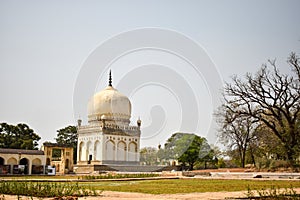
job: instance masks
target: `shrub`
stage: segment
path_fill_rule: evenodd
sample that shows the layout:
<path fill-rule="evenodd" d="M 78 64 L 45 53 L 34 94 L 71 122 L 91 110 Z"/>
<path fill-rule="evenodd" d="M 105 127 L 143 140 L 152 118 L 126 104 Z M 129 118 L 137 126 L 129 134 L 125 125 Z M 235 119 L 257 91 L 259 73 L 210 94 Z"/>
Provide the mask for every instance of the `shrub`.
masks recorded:
<path fill-rule="evenodd" d="M 69 182 L 61 183 L 53 182 L 55 183 L 49 182 L 37 182 L 15 181 L 0 181 L 0 190 L 2 194 L 19 195 L 17 196 L 22 195 L 34 197 L 52 197 L 75 196 L 92 196 L 96 194 L 98 194 L 95 190 L 91 188 L 87 189 L 82 187 L 80 187 L 78 183 L 73 183 Z"/>

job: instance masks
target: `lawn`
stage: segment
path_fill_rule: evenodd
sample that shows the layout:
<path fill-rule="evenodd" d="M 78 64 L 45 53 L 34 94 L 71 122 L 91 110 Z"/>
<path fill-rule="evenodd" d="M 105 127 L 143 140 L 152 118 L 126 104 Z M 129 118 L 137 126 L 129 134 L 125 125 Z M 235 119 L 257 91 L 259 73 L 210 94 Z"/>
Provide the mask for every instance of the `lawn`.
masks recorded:
<path fill-rule="evenodd" d="M 232 180 L 198 179 L 171 179 L 169 180 L 154 180 L 132 181 L 112 181 L 102 182 L 84 183 L 80 183 L 81 186 L 91 186 L 97 190 L 111 191 L 132 192 L 136 192 L 152 194 L 169 194 L 182 193 L 205 192 L 233 191 L 241 191 L 246 190 L 250 187 L 251 190 L 257 190 L 269 188 L 273 187 L 278 188 L 300 188 L 300 181 L 276 180 L 277 181 L 271 180 Z"/>
<path fill-rule="evenodd" d="M 249 188 L 252 190 L 259 190 L 271 188 L 300 188 L 300 180 L 240 180 L 208 179 L 172 179 L 150 180 L 130 180 L 126 181 L 112 180 L 108 180 L 104 181 L 100 180 L 80 180 L 76 181 L 74 176 L 69 178 L 68 180 L 64 179 L 59 180 L 54 177 L 42 180 L 38 179 L 33 182 L 27 178 L 23 179 L 8 179 L 0 181 L 0 193 L 13 194 L 36 194 L 36 187 L 48 190 L 54 190 L 53 195 L 55 196 L 56 188 L 64 188 L 71 193 L 78 194 L 78 190 L 87 191 L 109 191 L 132 192 L 155 194 L 167 194 L 203 192 L 238 191 L 245 191 Z M 11 191 L 8 193 L 2 191 Z"/>

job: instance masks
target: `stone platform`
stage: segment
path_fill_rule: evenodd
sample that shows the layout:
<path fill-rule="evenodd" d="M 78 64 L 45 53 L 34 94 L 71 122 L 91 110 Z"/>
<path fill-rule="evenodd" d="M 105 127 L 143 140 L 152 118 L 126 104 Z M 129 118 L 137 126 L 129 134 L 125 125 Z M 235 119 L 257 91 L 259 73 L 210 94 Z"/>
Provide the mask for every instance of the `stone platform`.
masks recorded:
<path fill-rule="evenodd" d="M 127 172 L 159 172 L 166 171 L 177 170 L 177 167 L 175 166 L 151 166 L 145 165 L 147 166 L 137 165 L 75 165 L 74 168 L 74 172 L 77 174 L 84 174 L 99 173 L 108 171 Z"/>

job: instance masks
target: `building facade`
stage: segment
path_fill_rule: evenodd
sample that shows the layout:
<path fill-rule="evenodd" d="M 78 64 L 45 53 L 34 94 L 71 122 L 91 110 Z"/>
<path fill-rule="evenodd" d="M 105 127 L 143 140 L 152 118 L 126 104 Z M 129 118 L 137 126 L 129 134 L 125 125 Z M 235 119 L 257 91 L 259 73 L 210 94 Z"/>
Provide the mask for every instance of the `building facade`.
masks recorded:
<path fill-rule="evenodd" d="M 141 130 L 140 131 L 141 124 L 141 120 L 137 119 L 137 126 L 130 126 L 131 110 L 131 103 L 129 99 L 118 91 L 112 85 L 111 73 L 110 72 L 108 86 L 103 90 L 91 97 L 88 103 L 88 125 L 81 125 L 81 120 L 78 120 L 78 141 L 77 164 L 80 165 L 138 165 L 139 163 L 140 140 Z"/>
<path fill-rule="evenodd" d="M 44 152 L 39 150 L 34 150 L 14 149 L 0 148 L 0 174 L 44 174 L 45 172 L 45 167 L 44 169 L 46 159 L 45 158 Z"/>
<path fill-rule="evenodd" d="M 49 166 L 55 167 L 55 170 L 56 174 L 66 174 L 72 172 L 73 172 L 74 163 L 73 160 L 73 147 L 66 145 L 59 144 L 55 143 L 44 143 L 42 148 L 45 154 L 46 160 L 46 165 Z"/>

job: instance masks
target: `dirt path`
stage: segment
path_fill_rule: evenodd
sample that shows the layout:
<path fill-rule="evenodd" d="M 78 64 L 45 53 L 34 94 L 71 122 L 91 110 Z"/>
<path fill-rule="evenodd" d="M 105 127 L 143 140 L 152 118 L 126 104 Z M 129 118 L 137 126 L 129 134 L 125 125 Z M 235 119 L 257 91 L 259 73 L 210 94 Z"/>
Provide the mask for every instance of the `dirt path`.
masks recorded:
<path fill-rule="evenodd" d="M 121 192 L 105 191 L 100 195 L 102 196 L 92 197 L 80 197 L 79 200 L 95 200 L 99 199 L 104 200 L 112 200 L 116 199 L 121 200 L 129 200 L 133 199 L 140 200 L 199 200 L 197 199 L 206 200 L 221 200 L 233 198 L 246 197 L 246 191 L 230 192 L 215 192 L 197 193 L 175 194 L 166 194 L 156 195 L 140 193 Z M 2 196 L 1 194 L 0 199 L 1 200 L 13 200 L 17 199 L 17 196 L 10 195 L 6 195 Z M 31 198 L 30 197 L 26 197 L 22 196 L 21 200 L 30 200 Z M 300 192 L 300 188 L 295 188 L 297 189 L 293 189 L 299 194 Z M 53 200 L 53 198 L 43 198 L 46 200 Z M 39 200 L 42 198 L 33 198 L 33 200 Z"/>

